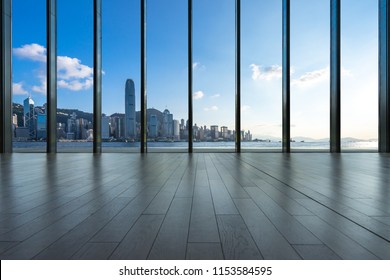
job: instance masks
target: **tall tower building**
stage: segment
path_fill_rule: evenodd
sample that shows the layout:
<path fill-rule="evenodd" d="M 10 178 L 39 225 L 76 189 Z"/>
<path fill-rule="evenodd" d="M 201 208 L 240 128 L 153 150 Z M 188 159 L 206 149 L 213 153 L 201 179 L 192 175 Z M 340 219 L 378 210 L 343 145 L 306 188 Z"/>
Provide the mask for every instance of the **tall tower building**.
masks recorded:
<path fill-rule="evenodd" d="M 157 117 L 154 113 L 153 115 L 150 115 L 149 122 L 148 121 L 149 129 L 148 137 L 152 138 L 156 138 L 158 135 L 158 124 Z"/>
<path fill-rule="evenodd" d="M 35 137 L 35 119 L 34 102 L 31 97 L 30 95 L 29 97 L 24 100 L 24 127 L 28 128 L 29 130 L 29 137 L 30 139 L 34 139 Z"/>
<path fill-rule="evenodd" d="M 110 135 L 110 127 L 109 123 L 110 119 L 108 116 L 103 115 L 102 118 L 102 139 L 109 139 Z"/>
<path fill-rule="evenodd" d="M 163 136 L 166 137 L 172 137 L 173 135 L 173 114 L 170 114 L 169 110 L 167 109 L 165 109 L 163 113 Z"/>
<path fill-rule="evenodd" d="M 136 136 L 136 123 L 135 102 L 135 88 L 133 80 L 129 79 L 126 81 L 125 92 L 125 137 L 128 138 L 134 139 Z"/>

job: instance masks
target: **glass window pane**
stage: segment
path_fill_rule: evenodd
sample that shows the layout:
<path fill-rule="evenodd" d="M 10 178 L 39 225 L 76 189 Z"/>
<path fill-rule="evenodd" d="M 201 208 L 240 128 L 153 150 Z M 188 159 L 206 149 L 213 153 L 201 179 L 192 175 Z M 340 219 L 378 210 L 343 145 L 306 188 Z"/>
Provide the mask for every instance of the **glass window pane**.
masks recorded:
<path fill-rule="evenodd" d="M 378 150 L 378 1 L 374 0 L 343 0 L 341 3 L 341 29 L 342 53 L 341 57 L 342 61 L 341 98 L 341 124 L 342 150 Z"/>
<path fill-rule="evenodd" d="M 102 65 L 103 69 L 102 98 L 102 150 L 105 152 L 139 152 L 140 108 L 140 1 L 104 0 L 102 5 L 103 11 L 102 16 L 103 28 L 102 49 L 103 60 Z"/>
<path fill-rule="evenodd" d="M 57 123 L 58 147 L 58 152 L 92 152 L 93 128 L 93 0 L 87 0 L 81 1 L 77 0 L 57 0 L 57 18 L 58 22 L 57 31 L 58 39 L 57 37 L 58 47 L 57 56 L 58 66 L 58 98 Z"/>
<path fill-rule="evenodd" d="M 228 150 L 233 151 L 235 148 L 235 0 L 217 0 L 213 1 L 203 0 L 193 1 L 193 59 L 194 81 L 193 87 L 194 91 L 193 97 L 194 119 L 194 150 Z"/>
<path fill-rule="evenodd" d="M 330 89 L 329 67 L 330 55 L 330 5 L 329 0 L 292 0 L 291 3 L 291 117 L 291 149 L 305 149 L 318 150 L 329 149 L 330 104 L 330 99 L 329 95 Z"/>
<path fill-rule="evenodd" d="M 241 86 L 242 103 L 241 110 L 242 129 L 244 132 L 241 145 L 243 150 L 264 149 L 281 150 L 282 126 L 282 16 L 282 1 L 267 0 L 263 1 L 242 1 L 241 12 Z"/>
<path fill-rule="evenodd" d="M 187 128 L 188 106 L 188 38 L 187 12 L 188 10 L 187 1 L 177 0 L 168 0 L 164 1 L 156 0 L 147 0 L 147 103 L 148 151 L 181 151 L 186 152 L 188 148 L 188 132 Z"/>
<path fill-rule="evenodd" d="M 12 31 L 12 45 L 13 49 L 12 66 L 13 98 L 13 114 L 12 118 L 13 132 L 13 150 L 16 152 L 46 152 L 46 15 L 46 0 L 29 1 L 19 0 L 13 0 Z"/>

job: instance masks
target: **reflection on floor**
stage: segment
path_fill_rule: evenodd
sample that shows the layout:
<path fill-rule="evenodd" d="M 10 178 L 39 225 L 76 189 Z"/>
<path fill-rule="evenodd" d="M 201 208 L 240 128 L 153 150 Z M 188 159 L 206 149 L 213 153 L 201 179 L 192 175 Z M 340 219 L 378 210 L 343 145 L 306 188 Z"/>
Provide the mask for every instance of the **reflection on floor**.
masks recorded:
<path fill-rule="evenodd" d="M 270 153 L 236 154 L 232 153 L 168 154 L 97 154 L 20 154 L 0 155 L 0 259 L 390 259 L 390 155 L 371 153 L 330 154 L 326 153 L 298 153 L 292 154 Z"/>

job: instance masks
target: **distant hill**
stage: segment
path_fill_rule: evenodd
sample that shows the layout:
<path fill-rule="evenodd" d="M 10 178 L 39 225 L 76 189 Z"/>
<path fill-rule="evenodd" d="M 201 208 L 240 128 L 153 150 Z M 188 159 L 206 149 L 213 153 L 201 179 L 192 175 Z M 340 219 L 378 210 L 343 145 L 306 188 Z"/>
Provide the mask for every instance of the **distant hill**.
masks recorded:
<path fill-rule="evenodd" d="M 58 108 L 57 111 L 57 122 L 62 123 L 67 123 L 67 120 L 73 112 L 77 114 L 77 118 L 82 118 L 88 120 L 89 122 L 93 122 L 93 114 L 76 109 L 64 109 Z M 23 120 L 23 105 L 17 103 L 13 103 L 13 113 L 18 115 L 18 126 L 20 127 L 24 125 Z M 41 108 L 41 105 L 36 107 Z"/>
<path fill-rule="evenodd" d="M 57 123 L 67 123 L 67 121 L 74 112 L 78 118 L 82 118 L 88 120 L 89 122 L 93 122 L 93 113 L 86 112 L 76 109 L 65 109 L 57 108 Z M 23 126 L 23 105 L 17 103 L 13 103 L 13 113 L 18 115 L 18 125 L 19 127 Z M 156 115 L 160 128 L 163 120 L 163 116 L 162 112 L 153 108 L 149 108 L 151 109 L 147 109 L 147 119 L 149 119 L 150 115 Z M 109 117 L 120 117 L 124 118 L 126 114 L 122 113 L 114 113 Z M 136 122 L 140 123 L 140 111 L 136 111 Z M 36 107 L 41 108 L 41 105 Z"/>

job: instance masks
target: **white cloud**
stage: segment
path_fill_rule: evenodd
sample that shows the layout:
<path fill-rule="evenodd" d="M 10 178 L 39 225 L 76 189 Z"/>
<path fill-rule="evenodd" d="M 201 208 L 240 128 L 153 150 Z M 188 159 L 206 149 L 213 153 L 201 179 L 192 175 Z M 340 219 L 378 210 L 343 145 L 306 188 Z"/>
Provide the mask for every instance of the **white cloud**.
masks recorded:
<path fill-rule="evenodd" d="M 269 80 L 282 77 L 282 66 L 276 65 L 269 66 L 265 66 L 253 64 L 251 64 L 250 67 L 252 71 L 252 80 Z M 328 65 L 327 67 L 309 72 L 307 72 L 296 79 L 291 79 L 291 85 L 310 85 L 322 81 L 328 77 L 330 72 Z M 353 76 L 350 70 L 346 69 L 342 67 L 341 72 L 342 76 Z M 294 67 L 290 67 L 290 74 L 294 74 L 295 70 Z"/>
<path fill-rule="evenodd" d="M 18 83 L 13 83 L 12 88 L 12 93 L 16 95 L 26 95 L 29 93 L 24 89 L 23 84 L 24 83 L 20 82 Z"/>
<path fill-rule="evenodd" d="M 204 97 L 204 93 L 202 91 L 198 91 L 193 94 L 193 98 L 196 100 L 202 99 Z"/>
<path fill-rule="evenodd" d="M 44 94 L 48 93 L 47 92 L 47 84 L 46 75 L 44 73 L 40 73 L 38 76 L 38 77 L 40 81 L 40 85 L 35 85 L 31 87 L 32 91 Z"/>
<path fill-rule="evenodd" d="M 214 105 L 214 106 L 209 107 L 205 107 L 204 110 L 205 111 L 217 111 L 219 108 L 218 107 Z"/>
<path fill-rule="evenodd" d="M 74 58 L 66 56 L 57 56 L 57 74 L 59 79 L 58 84 L 59 88 L 63 88 L 68 89 L 73 91 L 77 91 L 89 89 L 93 84 L 93 68 L 83 64 L 81 62 L 78 58 Z M 20 48 L 14 48 L 14 53 L 17 57 L 21 58 L 46 63 L 46 53 L 47 51 L 45 47 L 37 44 L 28 44 L 23 46 Z M 42 78 L 41 76 L 37 78 L 39 78 L 42 84 L 33 86 L 31 90 L 42 93 L 46 93 L 46 78 Z"/>
<path fill-rule="evenodd" d="M 13 51 L 15 55 L 21 58 L 42 62 L 46 62 L 46 48 L 40 45 L 36 44 L 32 43 L 34 44 L 26 44 L 19 48 L 14 48 Z"/>
<path fill-rule="evenodd" d="M 91 78 L 81 81 L 79 80 L 73 80 L 69 82 L 68 82 L 64 80 L 59 80 L 58 83 L 58 87 L 61 88 L 65 88 L 70 90 L 75 91 L 85 90 L 91 88 L 93 85 L 93 79 Z"/>
<path fill-rule="evenodd" d="M 292 85 L 306 85 L 316 83 L 322 81 L 328 77 L 329 77 L 329 67 L 325 67 L 325 68 L 308 72 L 301 76 L 297 79 L 293 79 L 291 82 Z"/>
<path fill-rule="evenodd" d="M 71 79 L 73 78 L 78 79 L 82 79 L 91 77 L 93 74 L 93 68 L 83 65 L 79 59 L 65 56 L 58 56 L 57 60 L 58 62 L 58 78 L 63 79 Z"/>
<path fill-rule="evenodd" d="M 222 95 L 218 94 L 213 94 L 215 95 L 210 96 L 210 98 L 218 98 Z"/>
<path fill-rule="evenodd" d="M 38 85 L 31 86 L 33 87 L 31 88 L 34 92 L 43 93 L 41 94 L 46 94 L 47 92 L 47 84 L 46 80 L 42 80 L 40 85 L 36 86 Z"/>
<path fill-rule="evenodd" d="M 252 79 L 255 80 L 270 80 L 276 78 L 281 78 L 282 76 L 282 66 L 276 65 L 268 66 L 264 66 L 253 64 L 251 64 L 250 67 L 252 71 Z"/>
<path fill-rule="evenodd" d="M 193 70 L 201 70 L 205 69 L 205 66 L 199 62 L 194 62 L 192 66 Z"/>

